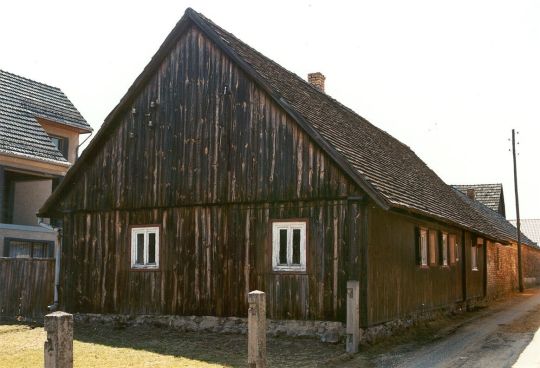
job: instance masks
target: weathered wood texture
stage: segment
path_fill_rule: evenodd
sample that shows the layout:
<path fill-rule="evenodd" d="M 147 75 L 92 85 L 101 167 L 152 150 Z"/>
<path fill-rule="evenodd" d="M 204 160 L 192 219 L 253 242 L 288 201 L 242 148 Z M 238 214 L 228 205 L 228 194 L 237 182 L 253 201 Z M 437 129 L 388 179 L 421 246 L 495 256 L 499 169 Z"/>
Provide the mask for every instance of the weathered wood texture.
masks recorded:
<path fill-rule="evenodd" d="M 62 300 L 69 310 L 78 312 L 179 314 L 246 316 L 248 291 L 256 289 L 267 292 L 269 318 L 344 320 L 349 239 L 358 239 L 359 234 L 350 234 L 347 196 L 362 194 L 320 148 L 262 90 L 195 28 L 185 33 L 155 75 L 132 103 L 135 114 L 128 108 L 109 132 L 109 138 L 72 186 L 62 205 L 65 210 L 62 285 Z M 280 274 L 271 272 L 270 253 L 270 220 L 300 218 L 308 221 L 307 273 Z M 159 272 L 130 271 L 128 226 L 145 224 L 161 224 L 161 263 Z M 151 101 L 157 101 L 157 107 L 151 107 Z"/>
<path fill-rule="evenodd" d="M 55 260 L 50 260 L 0 258 L 0 315 L 10 317 L 22 316 L 25 317 L 41 317 L 47 313 L 47 306 L 53 303 L 54 293 L 54 276 Z"/>
<path fill-rule="evenodd" d="M 443 231 L 457 236 L 458 242 L 461 238 L 462 230 L 407 216 L 384 211 L 370 205 L 369 210 L 369 237 L 367 274 L 369 283 L 366 297 L 367 301 L 367 321 L 362 321 L 364 326 L 385 322 L 414 313 L 451 305 L 462 300 L 462 288 L 461 243 L 459 255 L 460 261 L 448 267 L 437 265 L 422 268 L 416 264 L 415 256 L 416 252 L 415 227 L 420 226 L 430 229 Z M 477 283 L 482 288 L 482 280 L 475 280 L 470 292 L 476 291 Z"/>
<path fill-rule="evenodd" d="M 247 294 L 251 289 L 264 290 L 267 294 L 269 318 L 344 320 L 347 273 L 344 267 L 348 253 L 346 240 L 341 235 L 347 233 L 346 201 L 325 201 L 321 202 L 300 202 L 287 204 L 196 207 L 130 211 L 115 211 L 71 215 L 65 220 L 62 280 L 62 299 L 68 311 L 106 313 L 244 316 L 247 309 Z M 270 221 L 276 218 L 301 218 L 308 219 L 307 270 L 305 274 L 281 274 L 271 272 L 270 234 Z M 160 270 L 151 272 L 130 271 L 129 224 L 161 224 Z"/>
<path fill-rule="evenodd" d="M 465 262 L 467 295 L 467 299 L 481 298 L 486 296 L 485 278 L 486 274 L 485 270 L 486 264 L 486 251 L 485 244 L 479 247 L 477 253 L 477 269 L 473 271 L 472 262 L 472 258 L 471 254 L 472 250 L 472 246 L 477 244 L 477 237 L 465 231 L 465 245 L 462 251 L 465 253 Z"/>
<path fill-rule="evenodd" d="M 131 105 L 136 110 L 133 115 L 130 107 L 114 125 L 117 129 L 110 132 L 109 138 L 75 184 L 64 202 L 65 209 L 85 211 L 161 207 L 185 206 L 191 204 L 218 204 L 269 201 L 304 198 L 328 198 L 341 197 L 351 190 L 351 184 L 336 165 L 302 132 L 301 128 L 225 55 L 196 29 L 192 29 L 183 36 L 155 74 Z M 151 101 L 159 101 L 157 107 L 151 108 Z M 148 126 L 151 119 L 153 127 Z"/>
<path fill-rule="evenodd" d="M 264 292 L 256 291 L 258 290 L 248 293 L 248 304 L 249 302 L 248 317 L 248 367 L 253 368 L 266 368 L 267 364 L 267 359 L 266 336 L 267 332 L 266 313 L 266 297 Z"/>

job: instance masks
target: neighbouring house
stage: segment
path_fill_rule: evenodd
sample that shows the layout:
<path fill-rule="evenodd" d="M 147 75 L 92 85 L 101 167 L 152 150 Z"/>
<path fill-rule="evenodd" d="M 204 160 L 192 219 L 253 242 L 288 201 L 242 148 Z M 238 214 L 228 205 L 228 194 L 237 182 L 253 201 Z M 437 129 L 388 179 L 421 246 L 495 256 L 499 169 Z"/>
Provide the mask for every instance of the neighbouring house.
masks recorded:
<path fill-rule="evenodd" d="M 63 220 L 61 306 L 70 312 L 171 315 L 246 316 L 248 291 L 257 289 L 267 292 L 267 313 L 271 319 L 345 321 L 348 279 L 360 281 L 360 322 L 363 328 L 439 309 L 466 305 L 486 297 L 486 243 L 510 244 L 514 236 L 500 230 L 451 187 L 445 184 L 411 149 L 324 93 L 324 75 L 312 73 L 307 83 L 195 11 L 189 8 L 138 78 L 110 114 L 84 153 L 40 210 L 40 216 Z"/>
<path fill-rule="evenodd" d="M 80 134 L 90 133 L 92 129 L 62 91 L 60 89 L 0 70 L 0 257 L 48 258 L 53 256 L 56 232 L 38 225 L 37 211 L 66 174 L 70 166 L 75 162 Z"/>
<path fill-rule="evenodd" d="M 505 243 L 496 242 L 487 240 L 484 250 L 486 259 L 485 278 L 485 293 L 488 298 L 496 298 L 505 295 L 518 289 L 518 264 L 517 231 L 516 227 L 495 209 L 499 207 L 492 201 L 487 201 L 484 195 L 481 200 L 476 199 L 471 190 L 465 191 L 458 189 L 461 186 L 453 186 L 462 198 L 477 214 L 490 223 L 493 229 L 497 232 L 500 239 L 506 239 Z M 521 238 L 524 273 L 523 277 L 527 285 L 534 285 L 536 281 L 536 276 L 540 276 L 540 271 L 527 266 L 527 264 L 534 265 L 540 268 L 540 249 L 535 242 L 522 233 Z M 480 186 L 484 187 L 499 186 L 501 184 L 489 184 Z M 502 198 L 502 194 L 496 196 Z M 485 205 L 486 202 L 492 206 Z M 530 282 L 533 277 L 534 281 Z"/>
<path fill-rule="evenodd" d="M 494 184 L 484 184 L 462 185 L 451 185 L 456 189 L 489 208 L 499 213 L 504 217 L 506 217 L 504 197 L 503 186 L 499 182 Z"/>
<path fill-rule="evenodd" d="M 536 248 L 528 247 L 523 249 L 524 271 L 525 283 L 528 285 L 540 284 L 540 255 L 536 250 Z M 537 247 L 540 247 L 540 219 L 520 219 L 520 231 L 535 243 Z M 513 225 L 517 227 L 517 220 L 509 220 Z"/>

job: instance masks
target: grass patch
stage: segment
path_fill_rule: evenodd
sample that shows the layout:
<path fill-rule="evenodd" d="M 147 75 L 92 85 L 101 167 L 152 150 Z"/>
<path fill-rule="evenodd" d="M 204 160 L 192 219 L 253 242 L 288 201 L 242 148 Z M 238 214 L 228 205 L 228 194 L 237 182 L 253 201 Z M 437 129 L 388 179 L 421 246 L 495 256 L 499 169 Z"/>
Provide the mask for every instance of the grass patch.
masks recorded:
<path fill-rule="evenodd" d="M 247 337 L 243 335 L 230 335 L 210 333 L 181 332 L 166 328 L 142 326 L 119 328 L 108 325 L 77 324 L 75 328 L 74 349 L 74 366 L 78 368 L 95 367 L 105 368 L 120 367 L 193 367 L 197 368 L 218 367 L 245 367 L 247 362 Z M 269 367 L 316 367 L 333 366 L 344 352 L 344 344 L 333 345 L 325 344 L 313 339 L 291 338 L 268 338 Z M 4 368 L 43 367 L 43 344 L 46 338 L 46 334 L 42 326 L 35 326 L 20 324 L 0 324 L 0 350 L 3 354 L 1 365 Z"/>

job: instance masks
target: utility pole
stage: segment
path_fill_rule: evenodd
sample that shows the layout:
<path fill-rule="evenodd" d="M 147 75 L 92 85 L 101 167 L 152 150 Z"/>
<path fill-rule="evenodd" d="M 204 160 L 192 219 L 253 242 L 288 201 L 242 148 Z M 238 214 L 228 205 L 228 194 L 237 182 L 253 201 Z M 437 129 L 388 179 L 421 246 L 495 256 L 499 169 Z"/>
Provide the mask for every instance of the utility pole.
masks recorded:
<path fill-rule="evenodd" d="M 512 149 L 513 157 L 514 179 L 515 196 L 516 208 L 516 216 L 517 238 L 518 262 L 518 279 L 519 291 L 524 292 L 523 281 L 522 260 L 521 245 L 520 217 L 519 208 L 518 183 L 517 178 L 516 149 L 515 148 L 515 131 L 516 130 L 512 129 Z"/>

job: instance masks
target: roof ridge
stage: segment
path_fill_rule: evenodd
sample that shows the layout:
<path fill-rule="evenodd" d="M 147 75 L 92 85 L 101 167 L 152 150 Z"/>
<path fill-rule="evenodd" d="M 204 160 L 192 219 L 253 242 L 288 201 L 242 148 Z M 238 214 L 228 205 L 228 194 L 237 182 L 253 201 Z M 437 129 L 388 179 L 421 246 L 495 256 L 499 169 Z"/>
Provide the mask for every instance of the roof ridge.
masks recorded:
<path fill-rule="evenodd" d="M 250 49 L 250 50 L 266 60 L 290 74 L 300 81 L 306 86 L 308 86 L 311 90 L 327 99 L 336 105 L 341 109 L 345 110 L 359 118 L 376 129 L 390 137 L 400 144 L 410 149 L 410 147 L 384 130 L 378 127 L 349 107 L 343 104 L 330 95 L 320 90 L 303 78 L 275 61 L 243 41 L 232 33 L 224 29 L 207 17 L 191 8 L 187 8 L 186 12 L 190 12 L 201 18 L 212 25 L 213 27 L 217 28 L 224 33 L 233 37 L 240 43 Z M 224 42 L 228 43 L 225 39 Z"/>
<path fill-rule="evenodd" d="M 450 184 L 453 186 L 486 186 L 490 185 L 497 186 L 501 186 L 504 184 L 500 183 L 481 183 L 479 184 Z"/>

